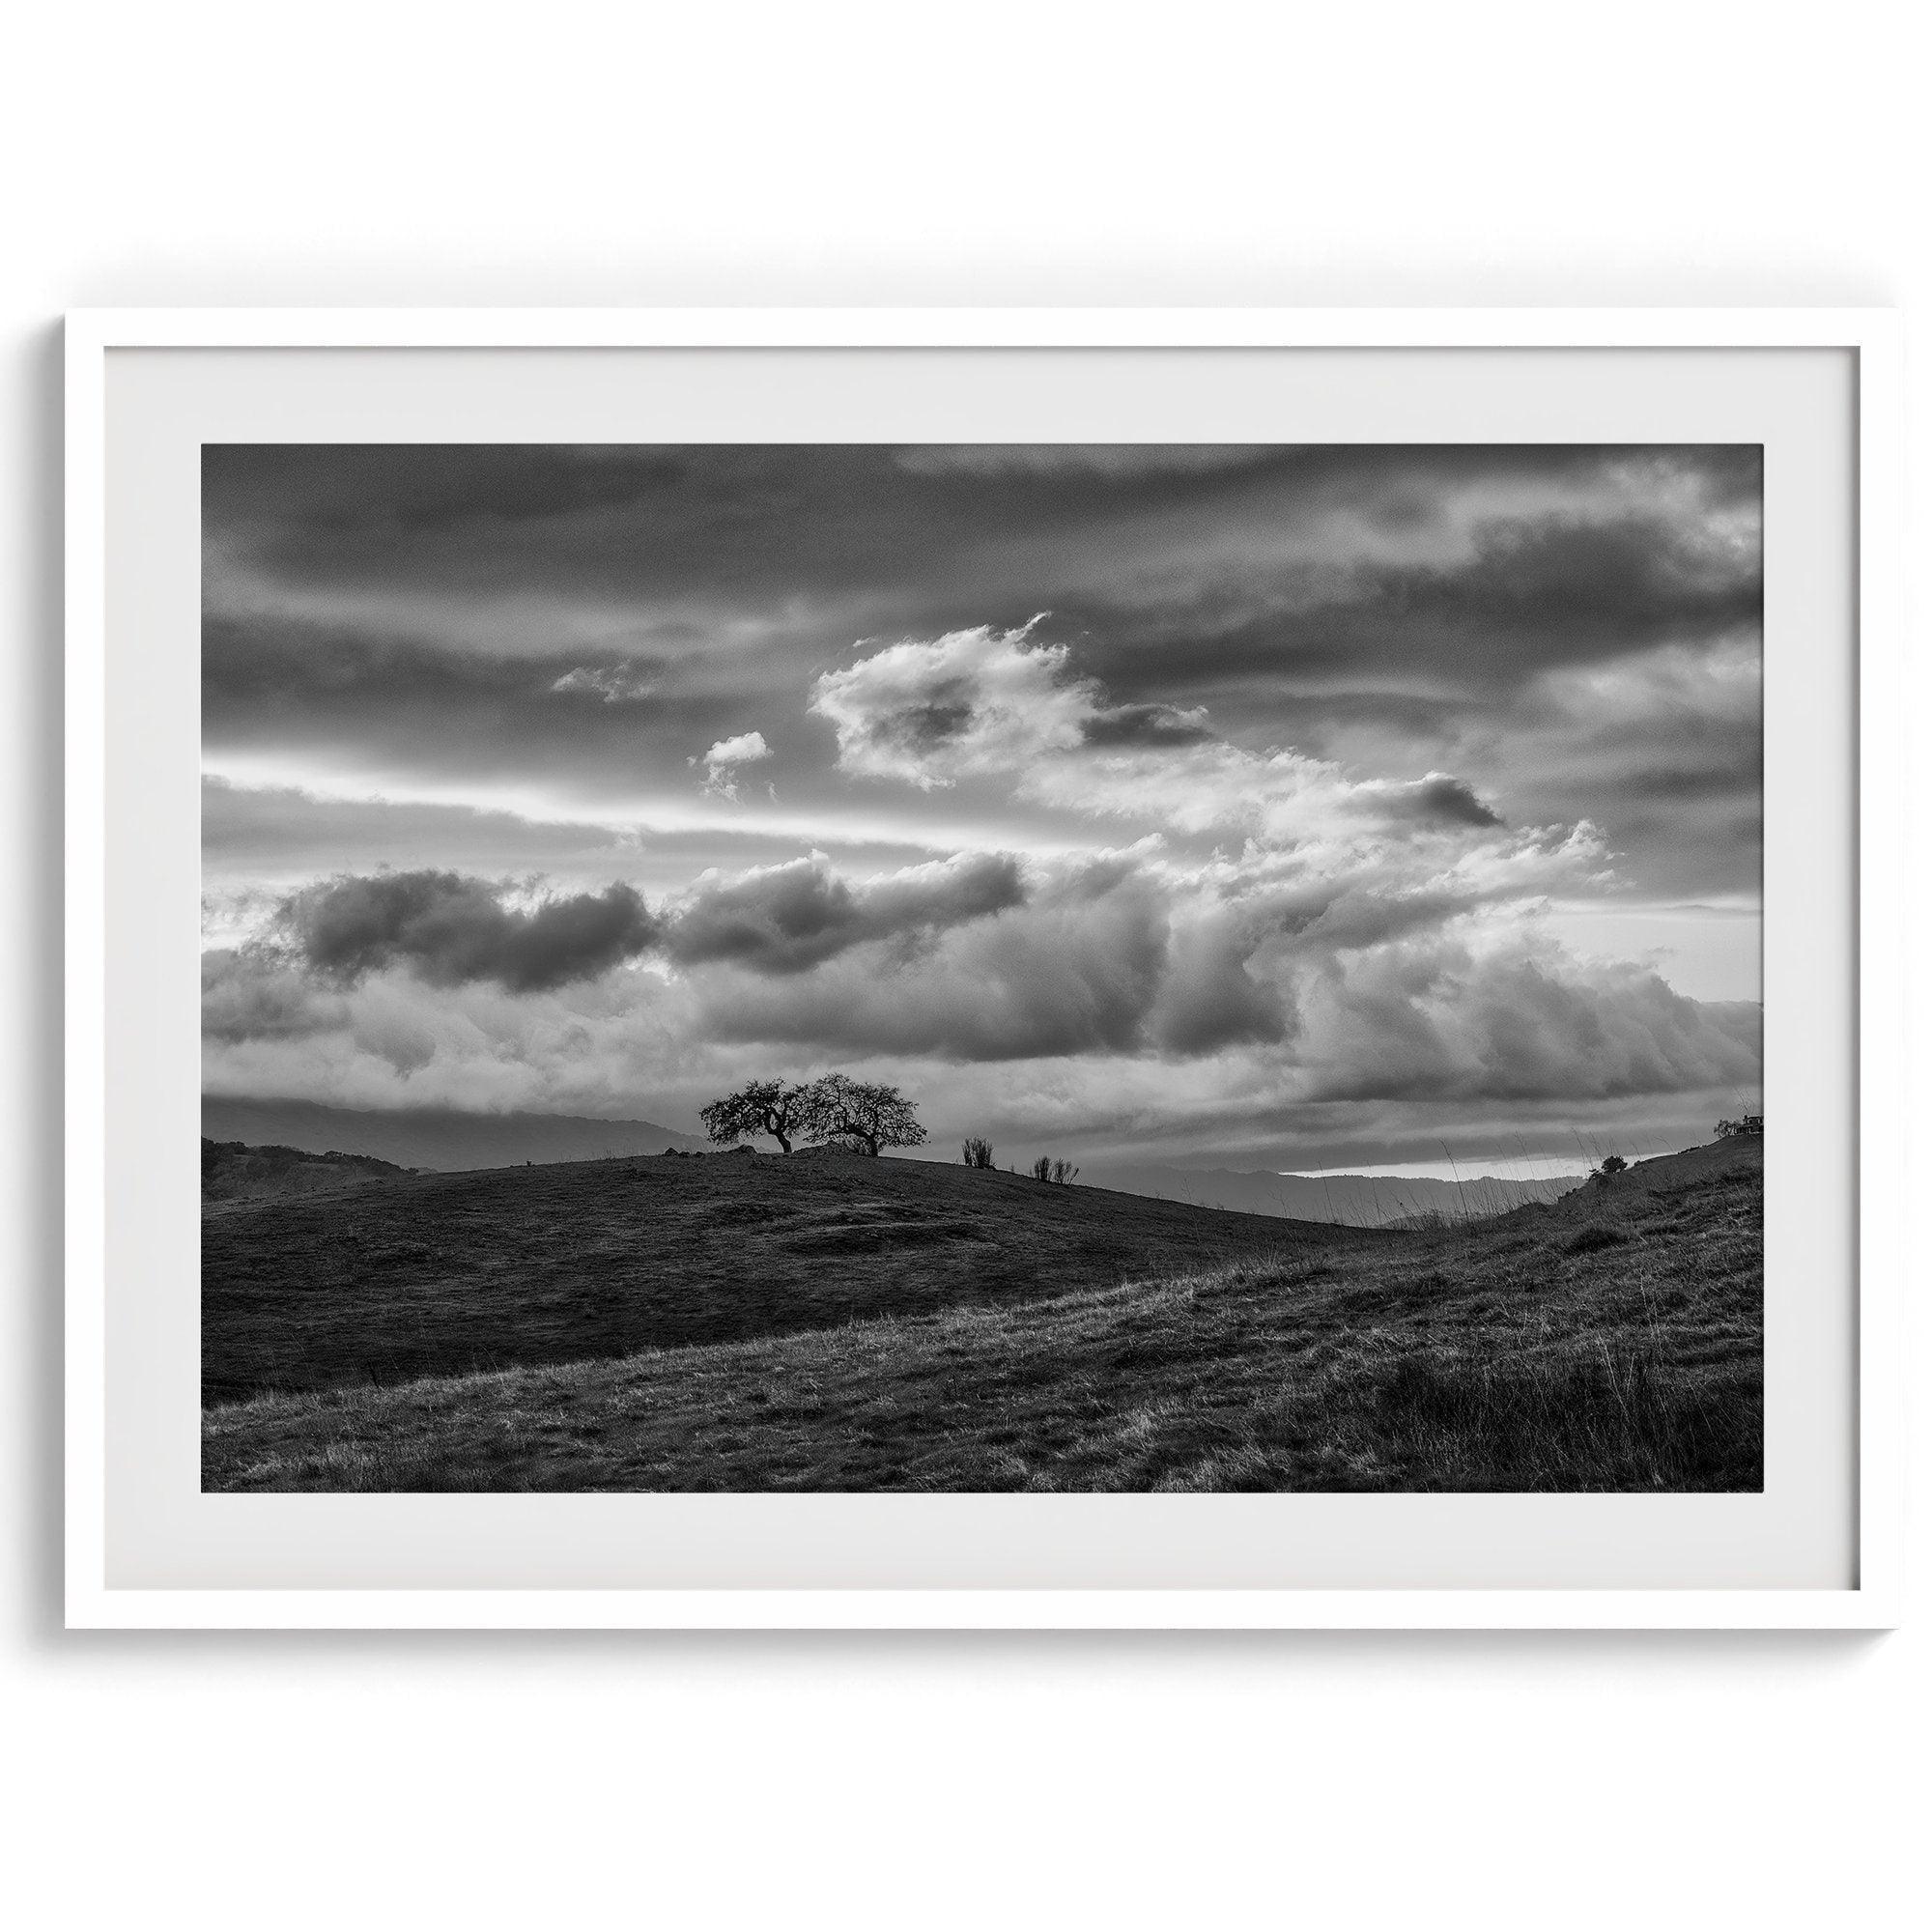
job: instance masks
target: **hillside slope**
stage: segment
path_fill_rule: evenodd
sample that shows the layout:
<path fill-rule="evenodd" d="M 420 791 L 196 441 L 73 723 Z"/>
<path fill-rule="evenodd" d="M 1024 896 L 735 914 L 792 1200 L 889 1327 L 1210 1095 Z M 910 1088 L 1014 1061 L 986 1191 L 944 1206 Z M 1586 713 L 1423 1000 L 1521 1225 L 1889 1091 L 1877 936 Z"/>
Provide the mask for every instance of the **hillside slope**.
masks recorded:
<path fill-rule="evenodd" d="M 1565 1221 L 1618 1223 L 1639 1222 L 1654 1212 L 1660 1201 L 1695 1192 L 1740 1175 L 1763 1177 L 1763 1136 L 1742 1135 L 1642 1160 L 1612 1176 L 1595 1175 L 1549 1205 L 1548 1211 Z"/>
<path fill-rule="evenodd" d="M 258 1399 L 206 1413 L 203 1483 L 211 1490 L 526 1491 L 1191 1490 L 1250 1491 L 1748 1491 L 1762 1488 L 1762 1149 L 1729 1148 L 1659 1164 L 1599 1218 L 1539 1208 L 1448 1231 L 1264 1247 L 1247 1259 L 1032 1301 L 1013 1299 L 719 1346 L 643 1351 L 624 1359 Z M 1049 1190 L 1050 1206 L 1078 1206 L 1078 1190 Z"/>
<path fill-rule="evenodd" d="M 205 1095 L 202 1102 L 202 1136 L 216 1141 L 280 1145 L 318 1154 L 331 1151 L 371 1156 L 409 1168 L 449 1172 L 533 1162 L 577 1161 L 617 1155 L 663 1152 L 667 1147 L 697 1150 L 704 1142 L 648 1121 L 597 1119 L 520 1113 L 482 1115 L 444 1109 L 358 1110 L 296 1099 L 228 1098 Z"/>
<path fill-rule="evenodd" d="M 284 1146 L 254 1146 L 202 1140 L 202 1197 L 204 1204 L 335 1191 L 347 1186 L 403 1178 L 410 1170 L 368 1156 L 334 1153 L 316 1154 Z"/>
<path fill-rule="evenodd" d="M 623 1354 L 640 1349 L 742 1341 L 872 1319 L 1034 1299 L 1275 1250 L 1386 1239 L 1373 1235 L 1147 1200 L 956 1165 L 839 1155 L 789 1159 L 740 1152 L 417 1176 L 316 1201 L 279 1200 L 239 1205 L 204 1218 L 202 1273 L 204 1401 L 221 1403 L 268 1389 L 297 1390 Z"/>

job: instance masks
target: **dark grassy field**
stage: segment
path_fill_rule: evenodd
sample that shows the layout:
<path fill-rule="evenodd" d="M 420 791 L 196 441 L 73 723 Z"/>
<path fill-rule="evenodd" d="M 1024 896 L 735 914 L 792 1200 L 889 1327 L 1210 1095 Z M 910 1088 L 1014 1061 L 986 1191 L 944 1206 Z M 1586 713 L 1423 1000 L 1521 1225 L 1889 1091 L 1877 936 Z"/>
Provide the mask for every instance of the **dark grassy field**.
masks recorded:
<path fill-rule="evenodd" d="M 747 1285 L 734 1288 L 725 1258 L 704 1255 L 705 1290 L 666 1284 L 682 1321 L 748 1293 L 746 1339 L 384 1387 L 332 1386 L 212 1408 L 204 1426 L 208 1489 L 425 1491 L 1145 1490 L 1293 1491 L 1752 1490 L 1761 1487 L 1762 1145 L 1753 1139 L 1647 1163 L 1557 1204 L 1445 1232 L 1363 1236 L 1250 1218 L 914 1163 L 838 1163 L 822 1182 L 805 1162 L 662 1163 L 684 1171 L 632 1183 L 655 1202 L 688 1181 L 719 1209 L 742 1206 Z M 624 1167 L 547 1170 L 600 1242 L 619 1239 Z M 355 1333 L 325 1311 L 349 1293 L 368 1321 L 384 1291 L 319 1287 L 314 1256 L 288 1264 L 282 1287 L 313 1302 L 310 1328 Z M 1181 1264 L 1104 1245 L 1116 1214 L 1166 1207 L 1175 1217 L 1141 1233 L 1193 1249 Z M 949 1229 L 928 1240 L 944 1270 L 890 1268 L 892 1228 L 909 1223 Z M 687 1256 L 705 1254 L 700 1219 L 661 1209 Z M 260 1283 L 248 1329 L 262 1359 L 275 1356 Z M 554 1362 L 553 1334 L 538 1326 L 527 1358 Z M 495 1307 L 493 1274 L 472 1274 L 480 1306 Z M 625 1276 L 648 1301 L 667 1273 Z M 407 1190 L 386 1186 L 369 1205 L 395 1209 Z M 354 1268 L 335 1258 L 328 1280 L 347 1284 Z M 768 1325 L 771 1310 L 817 1318 Z M 975 1270 L 1006 1269 L 995 1289 Z"/>
<path fill-rule="evenodd" d="M 1012 1304 L 1282 1251 L 1368 1243 L 1390 1236 L 1130 1197 L 955 1165 L 854 1156 L 783 1158 L 745 1155 L 625 1159 L 405 1178 L 329 1195 L 235 1204 L 204 1215 L 202 1275 L 203 1401 L 615 1356 L 644 1350 L 756 1340 L 869 1320 Z"/>

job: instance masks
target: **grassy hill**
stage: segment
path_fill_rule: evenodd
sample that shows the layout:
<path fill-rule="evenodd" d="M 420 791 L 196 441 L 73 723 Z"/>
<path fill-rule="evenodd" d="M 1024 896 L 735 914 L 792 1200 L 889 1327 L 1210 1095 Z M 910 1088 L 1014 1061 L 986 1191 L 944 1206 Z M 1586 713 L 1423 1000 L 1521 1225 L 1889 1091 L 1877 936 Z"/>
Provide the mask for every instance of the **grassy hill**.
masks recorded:
<path fill-rule="evenodd" d="M 543 1325 L 519 1342 L 497 1316 L 494 1345 L 552 1364 L 370 1386 L 308 1387 L 212 1408 L 204 1422 L 204 1484 L 212 1490 L 1756 1490 L 1762 1483 L 1762 1144 L 1754 1139 L 1644 1163 L 1577 1200 L 1435 1233 L 1353 1235 L 911 1162 L 665 1161 L 627 1185 L 655 1209 L 649 1267 L 597 1278 L 631 1281 L 651 1323 L 798 1316 L 753 1334 L 559 1364 Z M 274 1284 L 237 1288 L 235 1256 L 216 1300 L 216 1355 L 238 1386 L 277 1360 L 298 1375 L 305 1347 L 282 1348 L 259 1305 Z M 408 1325 L 314 1256 L 278 1290 L 353 1362 L 355 1325 L 322 1313 L 348 1300 L 399 1343 Z M 616 1239 L 627 1168 L 554 1171 L 566 1204 Z M 707 1244 L 679 1201 L 712 1214 L 737 1207 L 744 1265 L 686 1281 Z M 491 1277 L 481 1261 L 464 1279 L 398 1271 L 426 1309 L 471 1294 L 487 1315 Z M 394 1209 L 435 1191 L 416 1183 L 364 1192 L 356 1208 Z M 904 1266 L 907 1227 L 934 1231 L 910 1239 L 943 1269 Z M 1169 1207 L 1130 1239 L 1117 1217 Z M 269 1204 L 254 1213 L 268 1231 L 298 1207 Z M 449 1226 L 486 1208 L 445 1203 Z"/>
<path fill-rule="evenodd" d="M 683 1151 L 708 1151 L 707 1141 L 645 1120 L 614 1120 L 518 1112 L 491 1115 L 438 1108 L 356 1109 L 299 1099 L 203 1096 L 203 1137 L 226 1144 L 278 1145 L 317 1156 L 331 1151 L 374 1157 L 413 1170 L 445 1172 Z M 1315 1179 L 1295 1175 L 1148 1165 L 1088 1165 L 1082 1182 L 1159 1199 L 1289 1218 L 1374 1226 L 1420 1211 L 1494 1211 L 1531 1200 L 1550 1199 L 1577 1184 L 1575 1180 L 1528 1180 L 1470 1169 L 1460 1183 L 1341 1176 Z"/>
<path fill-rule="evenodd" d="M 371 1157 L 331 1151 L 318 1154 L 284 1146 L 254 1146 L 202 1140 L 202 1197 L 204 1205 L 284 1195 L 327 1192 L 369 1181 L 403 1178 L 410 1170 Z"/>
<path fill-rule="evenodd" d="M 746 1341 L 875 1319 L 1031 1300 L 1274 1251 L 1375 1240 L 1371 1235 L 1124 1196 L 956 1165 L 839 1155 L 785 1159 L 740 1151 L 418 1176 L 327 1199 L 251 1202 L 203 1220 L 203 1400 L 617 1355 L 639 1350 Z"/>
<path fill-rule="evenodd" d="M 1741 1172 L 1761 1176 L 1763 1139 L 1759 1135 L 1723 1139 L 1673 1153 L 1634 1162 L 1616 1176 L 1592 1176 L 1550 1204 L 1551 1210 L 1560 1220 L 1628 1226 L 1650 1217 L 1659 1203 L 1672 1196 L 1693 1197 L 1702 1186 Z"/>

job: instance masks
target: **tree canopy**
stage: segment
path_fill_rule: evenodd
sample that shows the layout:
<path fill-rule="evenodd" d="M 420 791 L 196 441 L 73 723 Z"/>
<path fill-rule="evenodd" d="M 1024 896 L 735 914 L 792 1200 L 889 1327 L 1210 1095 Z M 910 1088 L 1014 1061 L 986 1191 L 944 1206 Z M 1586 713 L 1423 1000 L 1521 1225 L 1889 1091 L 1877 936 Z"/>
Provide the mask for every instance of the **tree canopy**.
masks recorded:
<path fill-rule="evenodd" d="M 876 1157 L 884 1147 L 915 1147 L 926 1141 L 926 1130 L 918 1122 L 912 1104 L 899 1090 L 889 1085 L 853 1082 L 844 1074 L 833 1073 L 813 1084 L 812 1128 L 829 1139 L 848 1141 L 867 1153 Z"/>
<path fill-rule="evenodd" d="M 910 1102 L 899 1090 L 889 1085 L 857 1082 L 838 1072 L 808 1084 L 756 1079 L 701 1109 L 701 1117 L 709 1139 L 723 1146 L 761 1134 L 776 1139 L 782 1152 L 790 1153 L 797 1139 L 816 1137 L 877 1156 L 884 1148 L 919 1146 L 928 1138 Z"/>
<path fill-rule="evenodd" d="M 700 1113 L 707 1135 L 715 1144 L 725 1145 L 761 1134 L 775 1138 L 783 1153 L 790 1153 L 794 1137 L 811 1131 L 810 1117 L 813 1087 L 792 1083 L 753 1080 L 730 1094 L 707 1104 Z"/>

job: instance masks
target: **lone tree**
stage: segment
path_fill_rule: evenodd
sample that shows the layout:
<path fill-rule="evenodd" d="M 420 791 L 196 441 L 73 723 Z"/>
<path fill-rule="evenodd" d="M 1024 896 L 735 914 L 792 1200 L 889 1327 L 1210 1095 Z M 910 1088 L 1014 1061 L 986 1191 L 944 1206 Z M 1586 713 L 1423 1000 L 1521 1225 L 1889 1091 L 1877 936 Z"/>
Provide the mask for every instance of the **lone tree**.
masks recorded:
<path fill-rule="evenodd" d="M 1605 1156 L 1597 1171 L 1599 1176 L 1606 1179 L 1626 1170 L 1629 1164 L 1623 1155 L 1614 1152 Z"/>
<path fill-rule="evenodd" d="M 965 1164 L 974 1169 L 991 1169 L 994 1163 L 994 1151 L 990 1143 L 982 1137 L 973 1136 L 962 1141 L 962 1158 Z"/>
<path fill-rule="evenodd" d="M 912 1104 L 895 1086 L 855 1082 L 842 1074 L 833 1073 L 814 1083 L 809 1094 L 807 1127 L 828 1139 L 852 1143 L 856 1150 L 876 1157 L 884 1147 L 917 1147 L 927 1139 L 926 1130 L 917 1122 Z"/>
<path fill-rule="evenodd" d="M 759 1133 L 775 1138 L 783 1153 L 791 1153 L 794 1137 L 813 1130 L 812 1102 L 816 1088 L 777 1081 L 751 1081 L 731 1094 L 708 1104 L 700 1112 L 709 1140 L 724 1147 Z"/>

